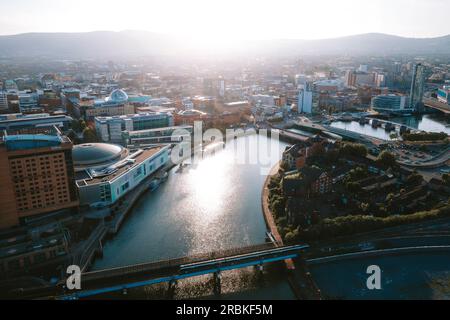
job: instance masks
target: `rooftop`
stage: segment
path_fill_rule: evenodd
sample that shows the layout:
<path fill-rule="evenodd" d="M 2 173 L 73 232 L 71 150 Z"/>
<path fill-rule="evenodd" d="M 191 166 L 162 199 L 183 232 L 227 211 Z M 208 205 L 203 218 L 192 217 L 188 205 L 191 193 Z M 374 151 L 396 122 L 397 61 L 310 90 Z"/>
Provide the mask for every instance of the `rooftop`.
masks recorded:
<path fill-rule="evenodd" d="M 123 154 L 125 150 L 124 148 L 118 145 L 102 143 L 88 143 L 74 146 L 72 153 L 75 166 L 82 166 L 97 165 L 110 162 L 114 160 L 119 160 Z"/>
<path fill-rule="evenodd" d="M 84 185 L 90 185 L 99 183 L 112 181 L 119 177 L 126 172 L 132 168 L 140 164 L 147 159 L 153 156 L 168 146 L 163 145 L 163 146 L 152 147 L 143 149 L 141 149 L 122 160 L 106 168 L 99 170 L 86 170 L 90 178 L 84 179 L 78 179 L 77 184 L 80 188 Z"/>

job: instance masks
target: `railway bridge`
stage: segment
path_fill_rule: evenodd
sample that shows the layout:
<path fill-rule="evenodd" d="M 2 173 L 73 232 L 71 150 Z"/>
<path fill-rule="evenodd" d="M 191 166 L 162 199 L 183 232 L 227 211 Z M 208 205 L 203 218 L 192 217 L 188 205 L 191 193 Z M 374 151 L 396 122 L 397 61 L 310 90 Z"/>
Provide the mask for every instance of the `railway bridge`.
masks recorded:
<path fill-rule="evenodd" d="M 161 283 L 169 283 L 169 292 L 174 291 L 177 281 L 192 277 L 209 274 L 214 275 L 214 291 L 220 294 L 221 280 L 221 272 L 253 266 L 262 271 L 265 264 L 299 257 L 309 247 L 308 245 L 278 246 L 273 243 L 267 243 L 262 245 L 246 247 L 194 256 L 140 264 L 88 272 L 81 274 L 81 290 L 65 290 L 65 279 L 57 285 L 58 291 L 52 298 L 67 300 L 86 298 L 119 291 L 125 292 L 129 289 Z"/>

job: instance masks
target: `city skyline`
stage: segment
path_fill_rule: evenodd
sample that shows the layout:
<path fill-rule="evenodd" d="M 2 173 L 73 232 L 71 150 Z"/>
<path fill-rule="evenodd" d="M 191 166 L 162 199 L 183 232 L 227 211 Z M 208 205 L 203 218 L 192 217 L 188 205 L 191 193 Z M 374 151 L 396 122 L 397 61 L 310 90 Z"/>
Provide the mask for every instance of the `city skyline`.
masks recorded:
<path fill-rule="evenodd" d="M 137 0 L 131 0 L 125 5 L 117 0 L 90 3 L 85 0 L 75 2 L 71 0 L 65 2 L 50 0 L 43 0 L 38 4 L 28 0 L 20 0 L 13 3 L 0 3 L 0 11 L 9 13 L 0 18 L 0 35 L 9 35 L 33 32 L 88 32 L 102 30 L 118 31 L 127 30 L 143 30 L 158 33 L 180 35 L 200 39 L 219 39 L 223 42 L 246 39 L 302 39 L 306 40 L 334 38 L 366 33 L 381 33 L 414 38 L 432 38 L 450 34 L 450 28 L 446 22 L 446 13 L 450 8 L 450 3 L 442 0 L 433 0 L 429 1 L 417 0 L 412 1 L 400 0 L 390 2 L 386 0 L 368 1 L 345 0 L 339 2 L 324 0 L 313 2 L 281 0 L 275 5 L 269 1 L 245 1 L 244 3 L 234 0 L 226 2 L 198 0 L 191 4 L 177 0 L 148 2 Z"/>

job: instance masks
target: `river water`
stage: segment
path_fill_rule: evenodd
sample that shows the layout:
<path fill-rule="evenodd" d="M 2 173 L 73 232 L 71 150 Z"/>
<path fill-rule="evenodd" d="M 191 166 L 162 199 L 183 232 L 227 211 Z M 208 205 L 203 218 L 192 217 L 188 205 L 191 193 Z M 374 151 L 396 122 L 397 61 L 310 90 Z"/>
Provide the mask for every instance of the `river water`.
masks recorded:
<path fill-rule="evenodd" d="M 446 126 L 450 124 L 444 117 L 435 114 L 433 115 L 414 116 L 391 118 L 390 121 L 397 123 L 406 125 L 410 127 L 425 131 L 434 132 L 445 132 L 450 134 L 450 127 Z M 368 124 L 362 125 L 358 122 L 354 121 L 348 122 L 336 121 L 330 125 L 334 127 L 351 131 L 385 140 L 390 140 L 390 132 L 385 131 L 383 128 L 374 128 Z"/>
<path fill-rule="evenodd" d="M 226 145 L 225 149 L 206 156 L 198 163 L 186 167 L 180 172 L 177 167 L 170 172 L 168 180 L 153 192 L 148 192 L 141 197 L 115 237 L 105 243 L 103 258 L 95 260 L 93 268 L 95 270 L 178 257 L 264 243 L 266 228 L 261 205 L 261 191 L 268 172 L 279 160 L 287 144 L 268 138 L 254 135 L 240 138 Z M 225 294 L 220 298 L 290 299 L 294 297 L 285 278 L 274 272 L 268 272 L 263 282 L 259 283 L 252 268 L 232 272 L 224 274 L 222 283 Z M 209 286 L 205 290 L 204 279 L 198 279 L 200 284 L 195 285 L 195 279 L 184 281 L 190 284 L 180 291 L 181 297 L 208 297 L 211 291 Z M 260 156 L 256 159 L 250 159 L 248 154 L 255 154 L 255 147 L 258 143 L 263 151 L 268 150 L 267 157 Z M 247 153 L 245 164 L 242 155 L 236 152 L 244 147 Z"/>
<path fill-rule="evenodd" d="M 264 243 L 266 227 L 261 206 L 261 191 L 268 171 L 280 158 L 286 145 L 264 137 L 263 141 L 273 149 L 267 162 L 254 164 L 237 164 L 233 161 L 236 156 L 234 144 L 228 144 L 224 149 L 206 157 L 197 164 L 186 167 L 181 173 L 175 168 L 170 172 L 168 180 L 156 190 L 143 195 L 125 221 L 118 233 L 104 245 L 104 256 L 95 261 L 94 270 L 184 256 L 188 255 Z M 391 256 L 347 261 L 311 266 L 311 272 L 322 291 L 329 297 L 346 299 L 383 298 L 439 298 L 443 294 L 432 288 L 430 279 L 436 279 L 437 286 L 450 276 L 442 273 L 446 271 L 450 262 L 447 256 L 438 254 L 426 255 L 416 256 Z M 222 277 L 222 294 L 218 297 L 213 295 L 212 275 L 182 280 L 178 285 L 175 298 L 263 299 L 295 299 L 281 267 L 269 266 L 262 277 L 252 268 L 223 272 Z M 379 292 L 369 291 L 364 287 L 367 277 L 365 270 L 369 264 L 379 264 L 383 271 L 383 290 Z M 128 298 L 165 299 L 167 285 L 156 285 L 129 292 Z M 259 138 L 253 136 L 237 139 L 236 144 L 254 143 Z M 108 297 L 125 298 L 118 293 Z"/>
<path fill-rule="evenodd" d="M 388 256 L 370 257 L 348 260 L 341 260 L 324 264 L 310 265 L 309 268 L 316 282 L 321 289 L 329 298 L 340 299 L 450 299 L 450 258 L 447 252 L 438 253 L 434 252 L 414 254 L 403 254 L 396 256 Z M 367 266 L 376 265 L 381 268 L 381 290 L 368 290 L 366 283 L 369 276 L 366 272 Z"/>

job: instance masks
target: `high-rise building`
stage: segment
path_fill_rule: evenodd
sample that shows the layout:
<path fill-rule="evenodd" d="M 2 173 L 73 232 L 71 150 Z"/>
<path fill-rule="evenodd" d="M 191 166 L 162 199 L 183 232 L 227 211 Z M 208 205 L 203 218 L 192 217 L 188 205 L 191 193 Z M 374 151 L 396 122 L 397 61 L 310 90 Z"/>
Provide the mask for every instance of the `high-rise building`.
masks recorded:
<path fill-rule="evenodd" d="M 9 110 L 8 109 L 8 105 L 7 92 L 3 91 L 0 88 L 0 112 Z"/>
<path fill-rule="evenodd" d="M 312 102 L 313 94 L 310 88 L 310 86 L 308 82 L 304 87 L 304 88 L 299 91 L 298 100 L 298 112 L 301 113 L 312 113 Z"/>
<path fill-rule="evenodd" d="M 55 127 L 44 133 L 31 132 L 27 134 L 18 134 L 11 132 L 5 134 L 0 142 L 0 199 L 2 199 L 2 208 L 0 212 L 0 229 L 19 225 L 27 222 L 29 218 L 59 211 L 70 210 L 78 206 L 78 199 L 75 182 L 72 158 L 72 142 L 60 133 L 58 129 Z"/>
<path fill-rule="evenodd" d="M 410 97 L 410 108 L 419 111 L 423 108 L 423 103 L 422 101 L 424 93 L 425 77 L 425 67 L 419 63 L 414 66 L 411 86 Z"/>

